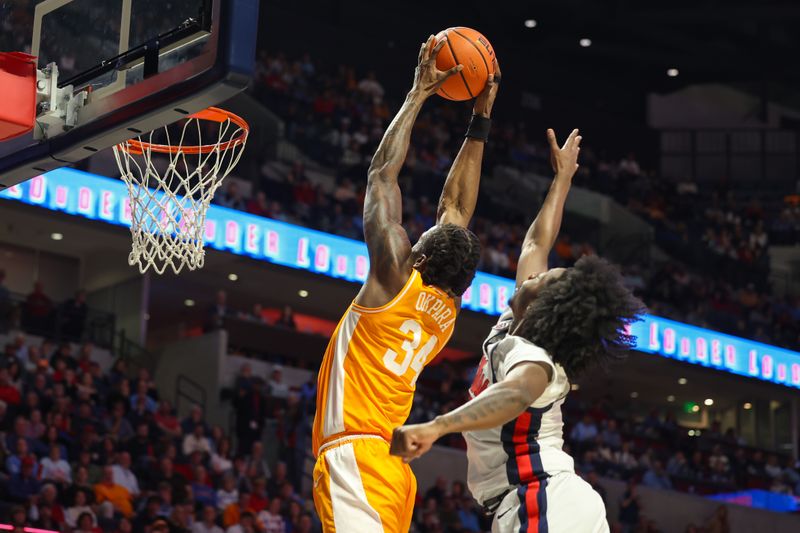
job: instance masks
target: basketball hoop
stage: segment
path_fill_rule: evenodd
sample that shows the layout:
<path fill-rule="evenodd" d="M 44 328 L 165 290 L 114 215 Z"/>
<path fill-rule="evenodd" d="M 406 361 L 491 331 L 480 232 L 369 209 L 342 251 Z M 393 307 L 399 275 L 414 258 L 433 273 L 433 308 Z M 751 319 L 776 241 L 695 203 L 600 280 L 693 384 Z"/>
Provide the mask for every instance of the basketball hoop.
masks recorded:
<path fill-rule="evenodd" d="M 169 267 L 177 274 L 185 267 L 191 270 L 202 268 L 204 261 L 205 214 L 214 195 L 223 180 L 237 164 L 243 152 L 249 131 L 247 122 L 233 113 L 214 107 L 188 116 L 182 124 L 166 126 L 114 146 L 115 158 L 129 193 L 132 243 L 128 261 L 131 266 L 137 265 L 142 274 L 151 268 L 160 275 Z M 214 127 L 217 142 L 212 144 L 203 144 L 202 137 L 210 135 L 203 128 Z M 164 154 L 165 158 L 153 158 L 153 154 Z"/>

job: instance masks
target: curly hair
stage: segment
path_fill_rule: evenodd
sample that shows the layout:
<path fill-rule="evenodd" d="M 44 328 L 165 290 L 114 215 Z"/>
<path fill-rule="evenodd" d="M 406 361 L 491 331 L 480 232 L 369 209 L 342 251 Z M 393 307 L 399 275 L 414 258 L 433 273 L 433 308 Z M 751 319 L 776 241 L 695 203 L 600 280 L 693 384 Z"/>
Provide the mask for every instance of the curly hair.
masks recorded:
<path fill-rule="evenodd" d="M 646 310 L 645 305 L 625 286 L 618 268 L 607 261 L 596 256 L 585 256 L 580 259 L 559 278 L 548 283 L 526 310 L 519 327 L 514 334 L 523 337 L 546 350 L 556 363 L 560 364 L 570 379 L 580 376 L 587 369 L 597 365 L 604 366 L 612 361 L 624 358 L 635 343 L 635 337 L 626 333 L 627 326 L 639 319 Z"/>
<path fill-rule="evenodd" d="M 443 224 L 433 227 L 429 235 L 420 242 L 419 252 L 423 253 L 428 258 L 421 272 L 422 279 L 425 284 L 432 285 L 450 291 L 457 296 L 461 296 L 470 286 L 474 277 L 481 254 L 481 246 L 478 237 L 468 229 L 454 224 Z"/>

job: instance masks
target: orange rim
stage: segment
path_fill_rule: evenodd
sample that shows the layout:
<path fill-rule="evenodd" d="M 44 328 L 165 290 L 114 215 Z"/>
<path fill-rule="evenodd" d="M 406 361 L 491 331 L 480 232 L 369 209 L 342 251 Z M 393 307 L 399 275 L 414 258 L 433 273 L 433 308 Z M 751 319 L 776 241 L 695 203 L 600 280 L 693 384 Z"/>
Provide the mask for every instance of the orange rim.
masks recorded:
<path fill-rule="evenodd" d="M 234 113 L 215 107 L 210 107 L 199 112 L 186 116 L 187 119 L 207 120 L 211 122 L 222 123 L 229 120 L 242 130 L 240 134 L 226 142 L 218 144 L 209 144 L 189 146 L 176 146 L 150 143 L 132 139 L 117 145 L 120 150 L 134 154 L 142 154 L 145 150 L 160 153 L 169 153 L 173 154 L 181 152 L 187 154 L 207 154 L 217 149 L 224 151 L 244 143 L 249 133 L 249 124 L 243 119 Z"/>

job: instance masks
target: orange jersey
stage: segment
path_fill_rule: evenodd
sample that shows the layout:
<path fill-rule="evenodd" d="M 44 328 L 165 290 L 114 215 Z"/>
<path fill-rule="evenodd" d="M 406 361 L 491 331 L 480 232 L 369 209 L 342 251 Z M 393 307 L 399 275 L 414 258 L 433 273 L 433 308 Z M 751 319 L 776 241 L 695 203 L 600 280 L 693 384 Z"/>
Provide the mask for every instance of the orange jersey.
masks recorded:
<path fill-rule="evenodd" d="M 401 292 L 387 304 L 378 308 L 366 308 L 352 303 L 340 321 L 329 342 L 318 376 L 317 408 L 313 428 L 313 449 L 317 455 L 322 445 L 336 438 L 351 434 L 372 434 L 390 440 L 394 428 L 403 424 L 410 413 L 417 379 L 424 366 L 432 360 L 448 342 L 452 334 L 457 312 L 454 299 L 438 288 L 423 284 L 419 271 L 413 270 Z"/>

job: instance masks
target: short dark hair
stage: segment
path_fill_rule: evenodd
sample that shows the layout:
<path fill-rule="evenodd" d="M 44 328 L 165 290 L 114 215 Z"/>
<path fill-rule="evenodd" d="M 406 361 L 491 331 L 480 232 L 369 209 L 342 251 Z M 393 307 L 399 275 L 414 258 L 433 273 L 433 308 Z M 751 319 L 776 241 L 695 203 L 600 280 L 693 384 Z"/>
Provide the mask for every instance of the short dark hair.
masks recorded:
<path fill-rule="evenodd" d="M 481 253 L 480 241 L 476 235 L 468 229 L 457 225 L 448 223 L 434 226 L 427 237 L 420 242 L 419 251 L 428 258 L 421 272 L 422 279 L 425 284 L 434 286 L 450 291 L 457 296 L 461 296 L 470 286 L 474 278 Z"/>
<path fill-rule="evenodd" d="M 625 286 L 618 268 L 607 261 L 596 256 L 585 256 L 580 259 L 560 277 L 549 282 L 526 310 L 515 335 L 525 338 L 547 351 L 555 363 L 561 365 L 569 378 L 576 378 L 587 369 L 596 365 L 604 365 L 616 359 L 624 358 L 635 343 L 635 338 L 626 332 L 626 327 L 637 320 L 646 310 L 644 304 Z"/>

